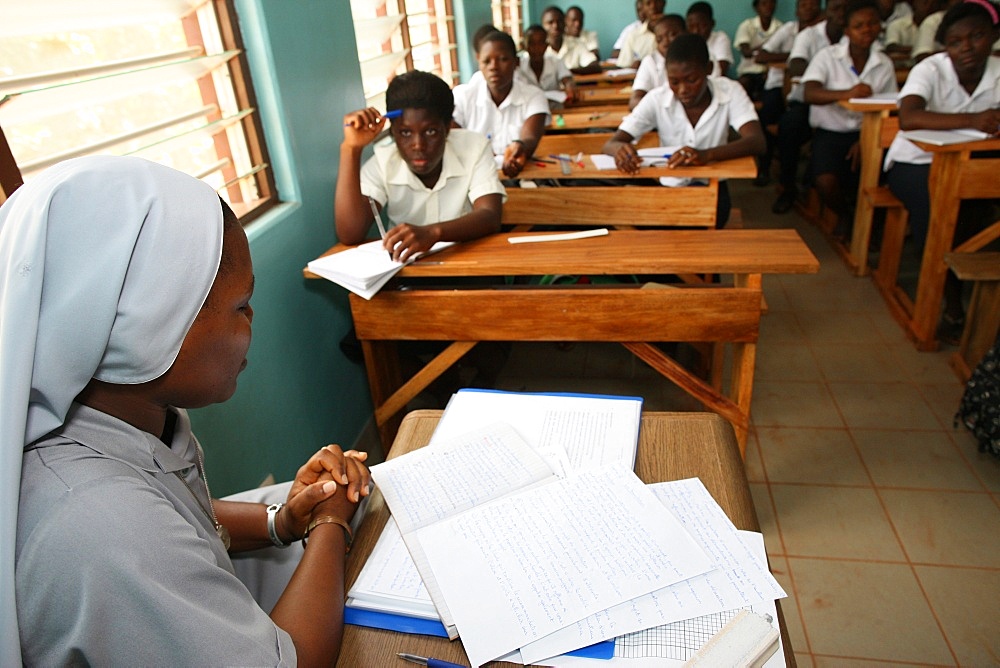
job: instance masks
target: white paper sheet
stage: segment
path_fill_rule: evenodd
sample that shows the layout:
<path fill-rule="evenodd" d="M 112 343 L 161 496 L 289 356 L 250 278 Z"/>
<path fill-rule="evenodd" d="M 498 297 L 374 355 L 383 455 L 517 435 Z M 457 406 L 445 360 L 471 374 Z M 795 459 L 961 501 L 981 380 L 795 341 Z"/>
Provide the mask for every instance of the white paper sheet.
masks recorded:
<path fill-rule="evenodd" d="M 415 531 L 457 627 L 471 664 L 475 667 L 604 609 L 702 573 L 714 565 L 679 522 L 631 471 L 617 467 L 572 474 L 568 478 L 536 487 L 475 508 Z"/>
<path fill-rule="evenodd" d="M 605 610 L 521 649 L 523 659 L 529 664 L 613 637 L 676 621 L 756 604 L 787 596 L 778 583 L 740 538 L 738 531 L 700 481 L 693 479 L 654 484 L 649 486 L 661 503 L 676 517 L 718 566 L 716 570 L 657 591 L 609 610 Z"/>
<path fill-rule="evenodd" d="M 436 242 L 427 253 L 411 256 L 405 263 L 392 260 L 391 256 L 382 246 L 382 240 L 375 240 L 340 252 L 310 261 L 307 266 L 310 271 L 345 288 L 366 299 L 370 299 L 404 266 L 413 262 L 421 256 L 437 252 L 454 244 L 454 242 Z"/>
<path fill-rule="evenodd" d="M 915 130 L 905 131 L 900 133 L 904 138 L 915 141 L 920 141 L 931 144 L 941 146 L 968 142 L 985 139 L 989 137 L 986 133 L 972 129 L 960 129 L 958 130 Z"/>

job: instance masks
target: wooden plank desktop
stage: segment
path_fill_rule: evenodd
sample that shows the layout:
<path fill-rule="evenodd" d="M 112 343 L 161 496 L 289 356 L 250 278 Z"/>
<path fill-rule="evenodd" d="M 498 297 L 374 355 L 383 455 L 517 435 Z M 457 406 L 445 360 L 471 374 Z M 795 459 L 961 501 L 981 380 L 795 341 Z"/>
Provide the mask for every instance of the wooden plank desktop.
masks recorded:
<path fill-rule="evenodd" d="M 629 112 L 626 106 L 605 105 L 601 107 L 588 108 L 574 108 L 553 112 L 551 122 L 546 128 L 546 133 L 575 132 L 597 129 L 604 130 L 612 130 L 617 129 L 623 119 Z"/>
<path fill-rule="evenodd" d="M 648 483 L 698 477 L 739 530 L 760 531 L 738 445 L 730 425 L 717 415 L 706 413 L 655 413 L 643 413 L 635 471 L 639 478 Z M 380 668 L 399 664 L 397 652 L 406 652 L 465 664 L 467 660 L 460 640 L 451 643 L 448 639 L 346 625 L 338 665 L 347 668 Z M 367 514 L 356 535 L 347 563 L 346 581 L 348 590 L 359 574 L 389 516 L 388 508 L 377 488 L 370 500 Z M 393 458 L 428 444 L 442 411 L 421 410 L 410 413 L 403 421 L 387 458 Z M 792 668 L 796 665 L 778 601 L 778 616 L 786 664 Z M 488 666 L 508 666 L 514 664 L 491 662 Z"/>
<path fill-rule="evenodd" d="M 493 286 L 437 289 L 424 285 L 396 289 L 399 281 L 391 282 L 369 301 L 350 294 L 352 314 L 364 355 L 375 415 L 383 446 L 393 441 L 403 407 L 479 341 L 617 341 L 706 406 L 733 422 L 741 447 L 745 447 L 762 302 L 761 283 L 763 273 L 815 273 L 819 263 L 794 230 L 645 230 L 613 231 L 606 236 L 553 243 L 509 244 L 509 234 L 498 234 L 454 246 L 403 268 L 397 277 L 539 276 L 553 274 L 618 276 L 633 275 L 733 274 L 733 285 L 713 284 L 645 290 L 634 284 L 592 286 L 582 289 L 571 286 Z M 670 341 L 730 343 L 729 386 L 726 394 L 683 368 L 653 343 Z M 447 348 L 405 383 L 401 377 L 395 342 L 402 340 L 452 341 Z"/>
<path fill-rule="evenodd" d="M 516 178 L 521 179 L 625 179 L 648 178 L 653 179 L 663 177 L 707 179 L 752 178 L 756 175 L 756 164 L 752 156 L 714 162 L 705 165 L 677 167 L 672 169 L 664 166 L 643 167 L 635 174 L 626 174 L 616 169 L 602 170 L 596 168 L 586 154 L 583 159 L 583 167 L 573 162 L 570 174 L 563 174 L 557 169 L 553 170 L 551 164 L 546 168 L 538 167 L 530 161 Z M 561 135 L 567 137 L 573 135 Z"/>

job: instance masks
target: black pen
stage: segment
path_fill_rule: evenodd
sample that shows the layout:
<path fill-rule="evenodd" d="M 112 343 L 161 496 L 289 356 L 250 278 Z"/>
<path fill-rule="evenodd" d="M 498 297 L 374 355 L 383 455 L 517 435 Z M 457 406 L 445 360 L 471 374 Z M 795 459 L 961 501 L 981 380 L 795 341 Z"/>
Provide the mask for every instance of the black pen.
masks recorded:
<path fill-rule="evenodd" d="M 406 653 L 398 653 L 399 657 L 407 661 L 427 666 L 430 668 L 468 668 L 465 666 L 438 659 L 423 657 Z"/>

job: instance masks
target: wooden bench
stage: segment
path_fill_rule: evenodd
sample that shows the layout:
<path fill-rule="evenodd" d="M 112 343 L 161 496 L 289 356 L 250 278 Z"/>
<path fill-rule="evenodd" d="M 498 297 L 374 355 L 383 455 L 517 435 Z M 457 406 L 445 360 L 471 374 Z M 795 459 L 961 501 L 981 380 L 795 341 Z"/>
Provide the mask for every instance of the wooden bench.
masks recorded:
<path fill-rule="evenodd" d="M 962 382 L 967 382 L 973 369 L 977 366 L 989 349 L 995 344 L 1000 326 L 1000 252 L 977 252 L 973 253 L 947 253 L 944 260 L 958 278 L 964 281 L 975 281 L 973 291 L 958 351 L 950 358 L 950 364 Z"/>

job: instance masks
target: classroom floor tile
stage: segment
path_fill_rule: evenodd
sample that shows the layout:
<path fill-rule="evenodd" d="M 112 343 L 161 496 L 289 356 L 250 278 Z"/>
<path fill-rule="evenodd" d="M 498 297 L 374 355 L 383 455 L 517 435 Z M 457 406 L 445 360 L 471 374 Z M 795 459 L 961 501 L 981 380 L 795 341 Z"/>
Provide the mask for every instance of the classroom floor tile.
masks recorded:
<path fill-rule="evenodd" d="M 793 428 L 789 427 L 757 427 L 760 454 L 768 481 L 772 483 L 808 483 L 824 485 L 868 485 L 870 481 L 848 432 L 842 429 Z"/>

